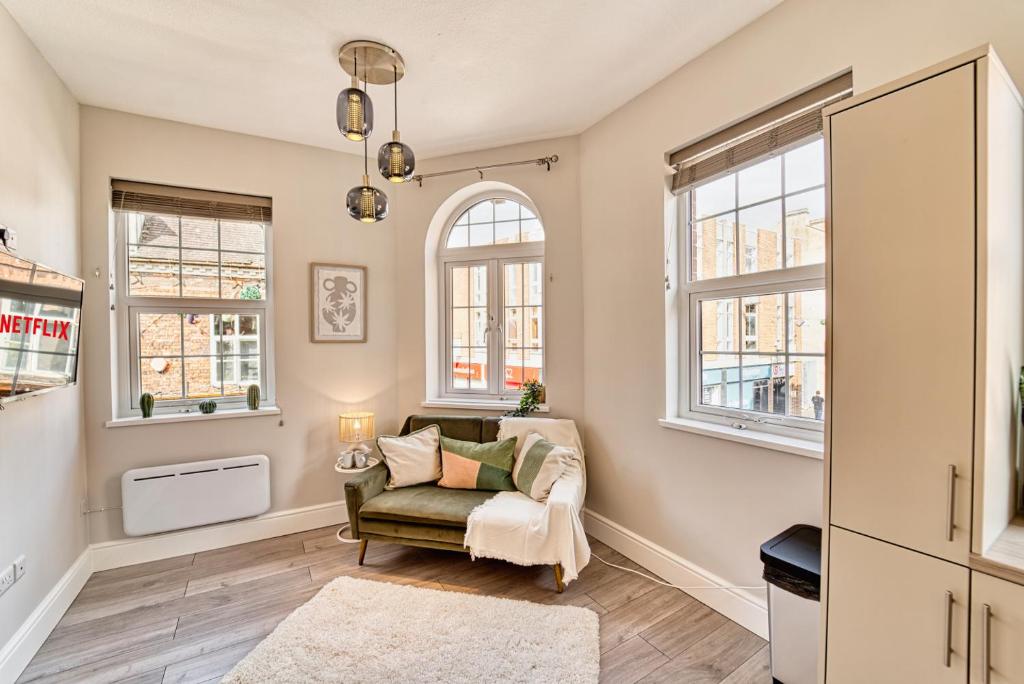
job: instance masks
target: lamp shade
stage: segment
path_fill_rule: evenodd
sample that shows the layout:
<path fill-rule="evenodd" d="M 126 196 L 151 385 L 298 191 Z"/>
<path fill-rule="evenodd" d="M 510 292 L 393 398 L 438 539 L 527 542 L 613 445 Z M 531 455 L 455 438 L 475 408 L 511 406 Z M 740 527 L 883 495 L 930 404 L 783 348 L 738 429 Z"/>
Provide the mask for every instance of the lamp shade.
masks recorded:
<path fill-rule="evenodd" d="M 378 168 L 381 174 L 389 181 L 395 183 L 402 183 L 410 180 L 413 176 L 415 165 L 415 157 L 411 147 L 397 140 L 381 145 L 378 154 Z"/>
<path fill-rule="evenodd" d="M 373 223 L 385 219 L 388 214 L 389 205 L 387 196 L 381 191 L 369 185 L 368 177 L 364 176 L 363 185 L 354 187 L 346 194 L 346 208 L 349 215 L 353 218 L 365 223 Z"/>
<path fill-rule="evenodd" d="M 372 102 L 366 92 L 354 86 L 340 91 L 337 99 L 336 118 L 339 130 L 347 139 L 360 142 L 371 134 L 373 127 L 373 107 Z"/>
<path fill-rule="evenodd" d="M 370 440 L 375 437 L 374 420 L 374 412 L 351 412 L 339 415 L 339 442 L 354 443 Z"/>

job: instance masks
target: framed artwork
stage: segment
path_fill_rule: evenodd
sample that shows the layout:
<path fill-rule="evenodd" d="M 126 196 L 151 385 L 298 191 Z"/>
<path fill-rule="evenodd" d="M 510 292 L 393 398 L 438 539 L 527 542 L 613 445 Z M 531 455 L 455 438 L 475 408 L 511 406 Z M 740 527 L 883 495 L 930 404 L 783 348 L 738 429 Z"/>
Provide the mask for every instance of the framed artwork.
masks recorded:
<path fill-rule="evenodd" d="M 311 263 L 311 342 L 367 342 L 367 269 L 363 266 L 317 263 Z"/>

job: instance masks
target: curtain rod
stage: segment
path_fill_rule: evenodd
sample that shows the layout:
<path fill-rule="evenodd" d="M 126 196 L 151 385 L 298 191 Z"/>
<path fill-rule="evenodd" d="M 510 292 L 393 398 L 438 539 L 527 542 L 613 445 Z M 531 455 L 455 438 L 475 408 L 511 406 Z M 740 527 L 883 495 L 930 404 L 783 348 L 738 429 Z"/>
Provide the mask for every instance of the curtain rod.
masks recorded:
<path fill-rule="evenodd" d="M 552 164 L 559 161 L 558 154 L 550 156 L 520 161 L 500 163 L 469 167 L 425 174 L 417 174 L 411 179 L 418 183 L 421 188 L 424 179 L 475 171 L 480 175 L 481 180 L 484 178 L 483 171 L 488 170 L 505 167 L 528 165 L 546 166 L 546 170 L 550 171 Z"/>

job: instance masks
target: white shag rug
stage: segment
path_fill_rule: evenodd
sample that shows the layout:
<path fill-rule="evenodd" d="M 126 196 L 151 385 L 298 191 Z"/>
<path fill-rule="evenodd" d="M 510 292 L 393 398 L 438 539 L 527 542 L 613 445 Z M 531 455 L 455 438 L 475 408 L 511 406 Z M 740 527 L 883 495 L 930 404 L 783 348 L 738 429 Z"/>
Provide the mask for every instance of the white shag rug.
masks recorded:
<path fill-rule="evenodd" d="M 286 619 L 221 681 L 228 683 L 395 682 L 438 683 L 498 682 L 595 684 L 599 678 L 599 620 L 597 614 L 586 608 L 548 605 L 357 579 L 339 576 Z"/>

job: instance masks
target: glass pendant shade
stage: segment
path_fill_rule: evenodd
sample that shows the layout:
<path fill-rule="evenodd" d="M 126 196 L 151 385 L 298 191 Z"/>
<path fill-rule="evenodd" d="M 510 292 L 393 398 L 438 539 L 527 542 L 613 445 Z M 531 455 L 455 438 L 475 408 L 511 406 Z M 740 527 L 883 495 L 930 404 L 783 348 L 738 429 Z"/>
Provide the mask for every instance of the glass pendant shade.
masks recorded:
<path fill-rule="evenodd" d="M 340 131 L 347 139 L 354 141 L 361 141 L 372 133 L 373 125 L 373 107 L 372 102 L 366 92 L 354 85 L 341 91 L 338 96 L 336 110 L 337 124 Z"/>
<path fill-rule="evenodd" d="M 378 168 L 383 177 L 394 183 L 402 183 L 410 180 L 413 176 L 415 165 L 415 156 L 411 148 L 398 140 L 396 131 L 396 139 L 381 146 L 378 153 Z"/>
<path fill-rule="evenodd" d="M 388 200 L 386 195 L 381 191 L 369 185 L 369 176 L 363 175 L 363 185 L 354 187 L 346 194 L 346 205 L 349 215 L 353 218 L 365 223 L 373 223 L 388 217 Z"/>

